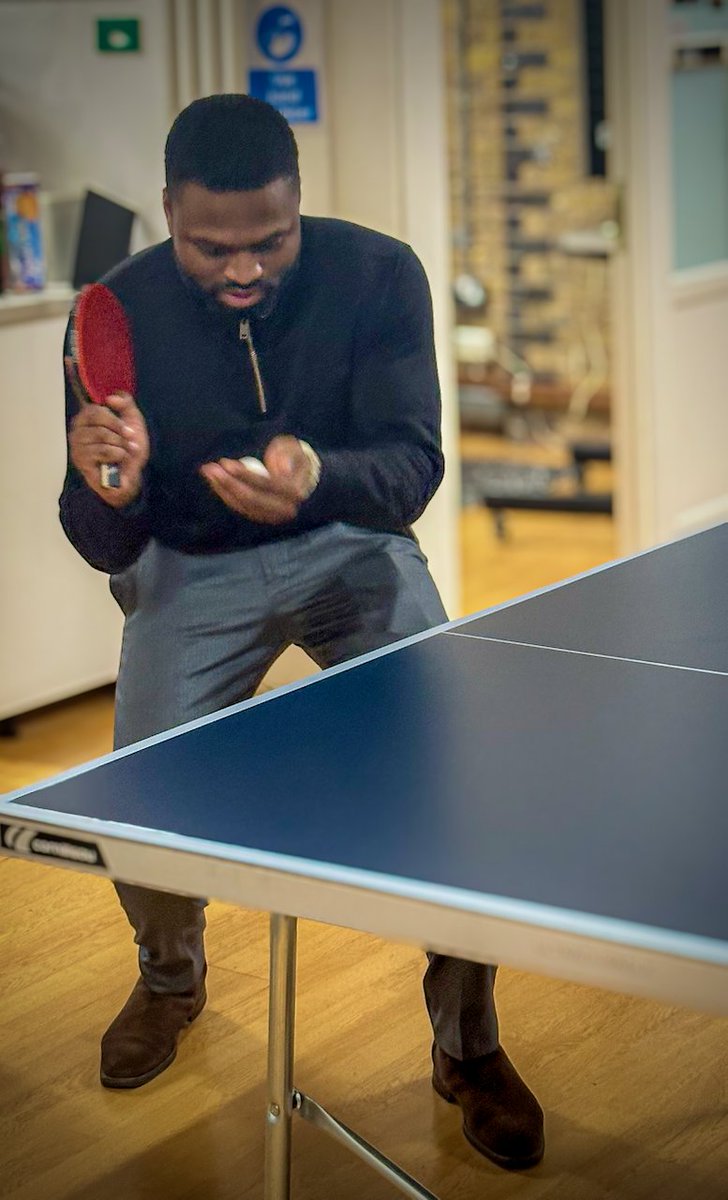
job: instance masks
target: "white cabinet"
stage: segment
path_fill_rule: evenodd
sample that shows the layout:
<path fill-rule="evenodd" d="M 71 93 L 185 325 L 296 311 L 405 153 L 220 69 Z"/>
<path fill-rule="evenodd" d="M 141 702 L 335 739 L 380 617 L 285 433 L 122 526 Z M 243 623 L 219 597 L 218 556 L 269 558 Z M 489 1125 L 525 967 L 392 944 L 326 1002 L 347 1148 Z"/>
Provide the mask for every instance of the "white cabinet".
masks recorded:
<path fill-rule="evenodd" d="M 62 347 L 68 304 L 52 306 L 51 316 L 0 312 L 0 363 L 0 720 L 115 680 L 122 626 L 121 615 L 108 592 L 108 578 L 89 567 L 68 543 L 58 520 L 58 499 L 65 471 L 65 446 Z"/>

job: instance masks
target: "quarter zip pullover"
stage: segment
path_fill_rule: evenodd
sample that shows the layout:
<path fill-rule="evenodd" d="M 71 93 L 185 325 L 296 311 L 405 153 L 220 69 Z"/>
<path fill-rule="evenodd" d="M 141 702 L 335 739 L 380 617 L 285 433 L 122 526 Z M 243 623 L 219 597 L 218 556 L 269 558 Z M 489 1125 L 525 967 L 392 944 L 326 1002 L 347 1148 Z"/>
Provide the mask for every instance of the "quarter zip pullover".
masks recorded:
<path fill-rule="evenodd" d="M 137 376 L 137 401 L 150 431 L 151 453 L 139 499 L 124 509 L 114 510 L 90 490 L 69 462 L 60 503 L 61 521 L 69 539 L 87 561 L 100 570 L 116 574 L 134 561 L 150 538 L 189 554 L 224 552 L 283 538 L 336 521 L 389 532 L 408 533 L 438 486 L 443 472 L 439 427 L 439 393 L 434 354 L 430 296 L 424 271 L 410 247 L 396 240 L 341 220 L 303 217 L 301 260 L 268 316 L 239 319 L 219 310 L 180 276 L 170 240 L 133 256 L 105 277 L 130 318 Z M 310 443 L 322 460 L 320 484 L 292 522 L 279 526 L 251 522 L 228 509 L 199 474 L 200 465 L 224 457 L 262 456 L 273 436 L 286 433 Z M 68 424 L 78 405 L 68 384 L 66 400 Z"/>

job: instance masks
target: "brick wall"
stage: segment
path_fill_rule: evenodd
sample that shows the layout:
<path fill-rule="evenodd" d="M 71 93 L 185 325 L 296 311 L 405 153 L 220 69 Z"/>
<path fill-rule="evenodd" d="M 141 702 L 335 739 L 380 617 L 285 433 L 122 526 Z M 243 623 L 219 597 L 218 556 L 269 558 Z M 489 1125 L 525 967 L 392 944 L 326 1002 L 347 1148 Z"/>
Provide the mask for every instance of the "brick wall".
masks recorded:
<path fill-rule="evenodd" d="M 606 267 L 604 259 L 568 256 L 553 245 L 561 235 L 570 231 L 595 229 L 614 214 L 611 188 L 603 179 L 587 177 L 586 98 L 582 54 L 581 5 L 575 0 L 545 0 L 546 15 L 538 19 L 505 21 L 503 11 L 529 7 L 499 0 L 442 0 L 445 40 L 454 275 L 466 270 L 475 273 L 487 287 L 489 302 L 486 315 L 473 319 L 486 322 L 501 340 L 522 356 L 533 370 L 567 394 L 583 378 L 591 359 L 608 354 Z M 546 66 L 524 65 L 516 71 L 504 71 L 504 54 L 544 53 Z M 535 149 L 536 158 L 522 163 L 509 183 L 506 161 L 508 147 Z M 537 253 L 518 254 L 509 245 L 508 216 L 516 223 L 510 230 L 511 240 L 548 242 L 551 248 Z M 543 101 L 546 112 L 504 114 L 503 104 L 511 102 Z M 508 196 L 547 192 L 549 198 L 544 207 L 506 202 Z M 530 286 L 550 291 L 548 299 L 529 300 L 522 295 Z M 522 335 L 549 330 L 554 340 L 543 344 Z M 516 86 L 505 88 L 506 79 L 517 80 Z M 509 28 L 514 40 L 503 41 Z"/>

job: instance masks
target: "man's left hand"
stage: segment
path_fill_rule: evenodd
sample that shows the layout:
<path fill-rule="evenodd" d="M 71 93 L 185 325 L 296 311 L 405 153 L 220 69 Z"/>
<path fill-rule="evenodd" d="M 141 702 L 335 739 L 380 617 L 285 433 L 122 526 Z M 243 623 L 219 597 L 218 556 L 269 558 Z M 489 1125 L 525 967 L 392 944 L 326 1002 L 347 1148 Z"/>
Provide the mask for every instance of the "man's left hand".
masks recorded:
<path fill-rule="evenodd" d="M 226 458 L 203 465 L 200 469 L 200 473 L 215 493 L 231 510 L 252 521 L 269 524 L 281 524 L 294 520 L 301 504 L 311 493 L 319 480 L 315 455 L 293 436 L 281 435 L 270 441 L 262 460 L 269 474 L 265 475 L 250 469 L 239 460 Z"/>

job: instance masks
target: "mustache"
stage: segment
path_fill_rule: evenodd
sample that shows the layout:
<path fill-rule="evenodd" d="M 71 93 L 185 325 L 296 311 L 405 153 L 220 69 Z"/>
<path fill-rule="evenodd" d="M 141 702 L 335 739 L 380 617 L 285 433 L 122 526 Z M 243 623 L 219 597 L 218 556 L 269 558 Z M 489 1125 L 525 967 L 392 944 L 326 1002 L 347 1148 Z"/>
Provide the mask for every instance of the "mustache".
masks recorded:
<path fill-rule="evenodd" d="M 276 289 L 276 284 L 269 280 L 259 280 L 247 285 L 237 284 L 228 284 L 220 285 L 213 290 L 213 294 L 218 295 L 224 294 L 243 295 L 247 295 L 255 291 L 271 292 Z"/>

